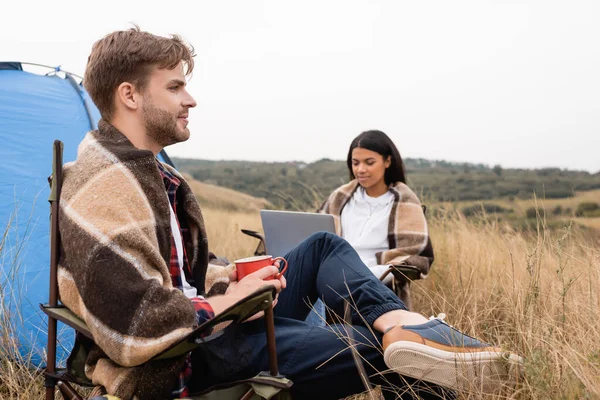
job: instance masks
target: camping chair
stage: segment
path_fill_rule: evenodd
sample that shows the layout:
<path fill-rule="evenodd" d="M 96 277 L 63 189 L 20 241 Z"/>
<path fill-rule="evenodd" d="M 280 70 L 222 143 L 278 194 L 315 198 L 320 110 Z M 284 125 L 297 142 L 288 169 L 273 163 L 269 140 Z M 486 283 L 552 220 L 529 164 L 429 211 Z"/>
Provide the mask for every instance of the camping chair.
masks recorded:
<path fill-rule="evenodd" d="M 241 232 L 247 235 L 258 239 L 259 243 L 256 248 L 254 252 L 254 256 L 259 256 L 266 255 L 266 244 L 265 240 L 264 235 L 258 232 L 246 229 L 241 229 Z"/>
<path fill-rule="evenodd" d="M 420 279 L 421 275 L 420 271 L 417 267 L 410 265 L 392 265 L 389 269 L 382 274 L 379 278 L 382 282 L 391 273 L 393 277 L 389 286 L 392 290 L 402 301 L 408 310 L 412 310 L 412 300 L 410 290 L 410 285 L 412 281 Z"/>
<path fill-rule="evenodd" d="M 410 285 L 413 281 L 421 279 L 421 271 L 417 266 L 411 265 L 392 265 L 387 271 L 382 274 L 379 279 L 382 281 L 391 273 L 393 277 L 391 284 L 391 288 L 404 303 L 408 310 L 412 310 L 412 297 L 410 291 Z M 433 260 L 433 250 L 430 236 L 428 238 L 425 251 L 431 254 Z M 421 205 L 424 216 L 426 216 L 427 206 Z"/>
<path fill-rule="evenodd" d="M 60 243 L 59 228 L 59 205 L 62 180 L 62 155 L 63 143 L 57 140 L 53 147 L 53 160 L 50 197 L 51 209 L 51 255 L 49 304 L 40 304 L 41 309 L 48 317 L 48 332 L 47 365 L 44 372 L 46 392 L 46 400 L 54 399 L 56 386 L 65 400 L 79 400 L 83 398 L 71 384 L 90 387 L 96 386 L 84 374 L 84 366 L 88 351 L 94 339 L 86 323 L 65 306 L 59 303 L 59 294 L 57 277 Z M 274 327 L 274 320 L 272 304 L 275 294 L 273 289 L 267 287 L 253 293 L 195 329 L 184 338 L 153 358 L 153 360 L 173 358 L 181 356 L 195 349 L 201 348 L 214 339 L 222 335 L 225 331 L 242 322 L 259 311 L 265 311 L 266 332 L 269 363 L 269 370 L 247 380 L 234 382 L 226 385 L 213 386 L 199 394 L 192 395 L 191 398 L 200 400 L 209 399 L 269 399 L 275 397 L 290 398 L 289 392 L 292 382 L 279 374 L 277 360 Z M 57 320 L 75 329 L 76 333 L 75 345 L 67 362 L 67 369 L 58 369 L 56 365 L 57 330 Z"/>
<path fill-rule="evenodd" d="M 411 265 L 393 265 L 378 278 L 382 281 L 391 273 L 393 277 L 388 286 L 404 303 L 408 310 L 412 310 L 412 300 L 410 290 L 410 285 L 412 281 L 421 279 L 421 273 L 418 267 Z M 245 234 L 258 239 L 259 243 L 253 255 L 258 256 L 266 254 L 266 246 L 264 237 L 261 233 L 254 231 L 245 229 L 241 229 L 241 232 Z M 433 252 L 430 238 L 428 238 L 427 247 Z M 423 213 L 426 214 L 427 209 L 425 205 L 422 206 Z"/>

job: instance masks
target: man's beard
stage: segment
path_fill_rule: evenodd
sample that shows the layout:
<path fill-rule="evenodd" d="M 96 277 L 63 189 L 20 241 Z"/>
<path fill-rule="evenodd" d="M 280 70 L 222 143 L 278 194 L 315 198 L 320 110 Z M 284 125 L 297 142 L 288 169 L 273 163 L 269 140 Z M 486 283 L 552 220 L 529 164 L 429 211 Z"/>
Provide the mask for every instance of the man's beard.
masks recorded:
<path fill-rule="evenodd" d="M 173 144 L 185 141 L 189 138 L 189 131 L 186 127 L 182 132 L 177 125 L 177 117 L 164 110 L 157 108 L 149 99 L 145 99 L 142 109 L 145 126 L 147 135 L 153 139 L 157 143 L 163 147 Z"/>

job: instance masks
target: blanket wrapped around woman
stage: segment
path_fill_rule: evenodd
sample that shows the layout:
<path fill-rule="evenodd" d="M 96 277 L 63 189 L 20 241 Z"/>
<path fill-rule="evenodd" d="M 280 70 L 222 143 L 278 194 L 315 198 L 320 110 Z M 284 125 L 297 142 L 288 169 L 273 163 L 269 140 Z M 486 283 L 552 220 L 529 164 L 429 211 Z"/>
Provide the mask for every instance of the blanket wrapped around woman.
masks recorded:
<path fill-rule="evenodd" d="M 421 279 L 427 276 L 434 259 L 433 250 L 428 232 L 427 224 L 421 204 L 415 193 L 405 184 L 401 182 L 397 182 L 390 185 L 388 190 L 393 194 L 394 200 L 388 222 L 388 234 L 389 250 L 376 253 L 377 264 L 402 265 L 413 265 L 420 269 Z M 360 186 L 359 182 L 355 179 L 333 191 L 317 212 L 333 215 L 337 234 L 343 237 L 341 215 L 344 207 Z"/>

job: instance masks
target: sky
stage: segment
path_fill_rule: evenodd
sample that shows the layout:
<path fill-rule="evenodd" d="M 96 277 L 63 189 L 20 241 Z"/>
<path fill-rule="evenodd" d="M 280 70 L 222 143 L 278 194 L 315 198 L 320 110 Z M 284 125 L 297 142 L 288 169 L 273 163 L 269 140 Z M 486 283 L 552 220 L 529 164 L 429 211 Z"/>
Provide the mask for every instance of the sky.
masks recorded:
<path fill-rule="evenodd" d="M 196 65 L 188 87 L 198 104 L 190 113 L 191 140 L 166 148 L 170 156 L 219 160 L 289 161 L 296 160 L 310 162 L 323 158 L 345 159 L 351 140 L 364 130 L 379 129 L 390 135 L 403 157 L 500 165 L 505 168 L 564 168 L 600 172 L 600 3 L 596 1 L 466 1 L 334 0 L 272 1 L 236 0 L 175 2 L 163 1 L 21 1 L 4 2 L 0 16 L 0 59 L 32 62 L 57 66 L 82 76 L 92 44 L 111 31 L 130 28 L 132 22 L 157 35 L 180 34 L 197 49 Z"/>

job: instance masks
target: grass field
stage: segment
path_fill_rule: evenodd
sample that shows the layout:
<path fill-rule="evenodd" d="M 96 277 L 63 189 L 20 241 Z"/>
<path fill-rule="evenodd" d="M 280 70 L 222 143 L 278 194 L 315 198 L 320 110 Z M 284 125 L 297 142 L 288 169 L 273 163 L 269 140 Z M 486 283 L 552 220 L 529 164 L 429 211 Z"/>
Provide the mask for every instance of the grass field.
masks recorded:
<path fill-rule="evenodd" d="M 431 235 L 437 259 L 427 280 L 413 283 L 414 303 L 418 310 L 428 316 L 444 312 L 449 323 L 475 336 L 500 345 L 525 357 L 525 378 L 515 388 L 492 398 L 504 399 L 600 399 L 600 273 L 600 246 L 589 233 L 566 221 L 566 228 L 551 229 L 539 218 L 533 235 L 505 229 L 495 218 L 470 220 L 457 213 L 429 217 Z M 232 259 L 253 254 L 257 241 L 242 234 L 239 228 L 260 229 L 258 210 L 263 204 L 260 199 L 245 198 L 239 202 L 234 193 L 228 192 L 223 196 L 229 203 L 224 208 L 201 197 L 211 250 L 217 254 Z M 10 330 L 4 324 L 0 330 L 0 399 L 39 399 L 42 395 L 42 381 L 38 374 L 9 359 L 15 353 L 9 336 Z M 461 394 L 460 399 L 484 397 L 479 392 Z M 210 191 L 209 187 L 194 186 L 197 191 Z M 597 192 L 581 196 L 598 196 Z M 521 207 L 529 207 L 525 201 Z"/>
<path fill-rule="evenodd" d="M 531 207 L 544 208 L 549 212 L 557 206 L 574 210 L 576 209 L 578 204 L 582 202 L 600 202 L 600 190 L 590 190 L 592 191 L 576 192 L 573 197 L 552 199 L 546 199 L 539 195 L 537 198 L 523 199 L 516 198 L 512 200 L 506 198 L 481 201 L 464 201 L 452 203 L 436 202 L 432 204 L 452 206 L 459 208 L 466 206 L 484 203 L 491 203 L 498 204 L 504 207 L 512 209 L 521 216 L 524 216 L 526 209 Z"/>
<path fill-rule="evenodd" d="M 429 278 L 412 284 L 416 309 L 426 315 L 447 314 L 449 322 L 468 333 L 516 352 L 525 357 L 525 378 L 518 387 L 494 398 L 537 399 L 600 399 L 600 250 L 598 235 L 590 235 L 589 231 L 580 229 L 576 223 L 592 223 L 598 218 L 564 218 L 564 229 L 549 228 L 543 218 L 538 218 L 534 234 L 508 230 L 496 218 L 470 220 L 456 212 L 429 218 L 431 234 L 437 258 Z M 232 215 L 218 210 L 206 209 L 209 243 L 216 252 L 231 259 L 252 254 L 257 242 L 238 233 L 240 226 L 260 230 L 259 213 Z M 537 202 L 548 208 L 558 205 L 575 208 L 581 201 L 598 201 L 600 190 L 588 193 L 579 193 L 572 199 Z M 514 209 L 524 210 L 536 203 L 524 201 L 514 201 Z M 461 398 L 481 398 L 482 394 L 475 391 Z M 212 221 L 222 222 L 219 227 Z"/>
<path fill-rule="evenodd" d="M 600 245 L 600 216 L 576 216 L 576 210 L 580 204 L 586 202 L 600 204 L 600 190 L 577 192 L 571 198 L 548 199 L 533 197 L 529 199 L 511 199 L 505 198 L 482 201 L 438 202 L 425 200 L 426 204 L 435 212 L 439 210 L 464 212 L 467 208 L 476 209 L 485 206 L 498 206 L 504 209 L 504 212 L 494 213 L 488 213 L 487 218 L 497 218 L 499 222 L 505 229 L 537 231 L 536 219 L 541 217 L 546 225 L 554 229 L 569 226 L 572 222 L 576 227 L 591 228 L 589 235 L 596 238 L 596 243 Z M 534 211 L 533 218 L 527 213 Z"/>

